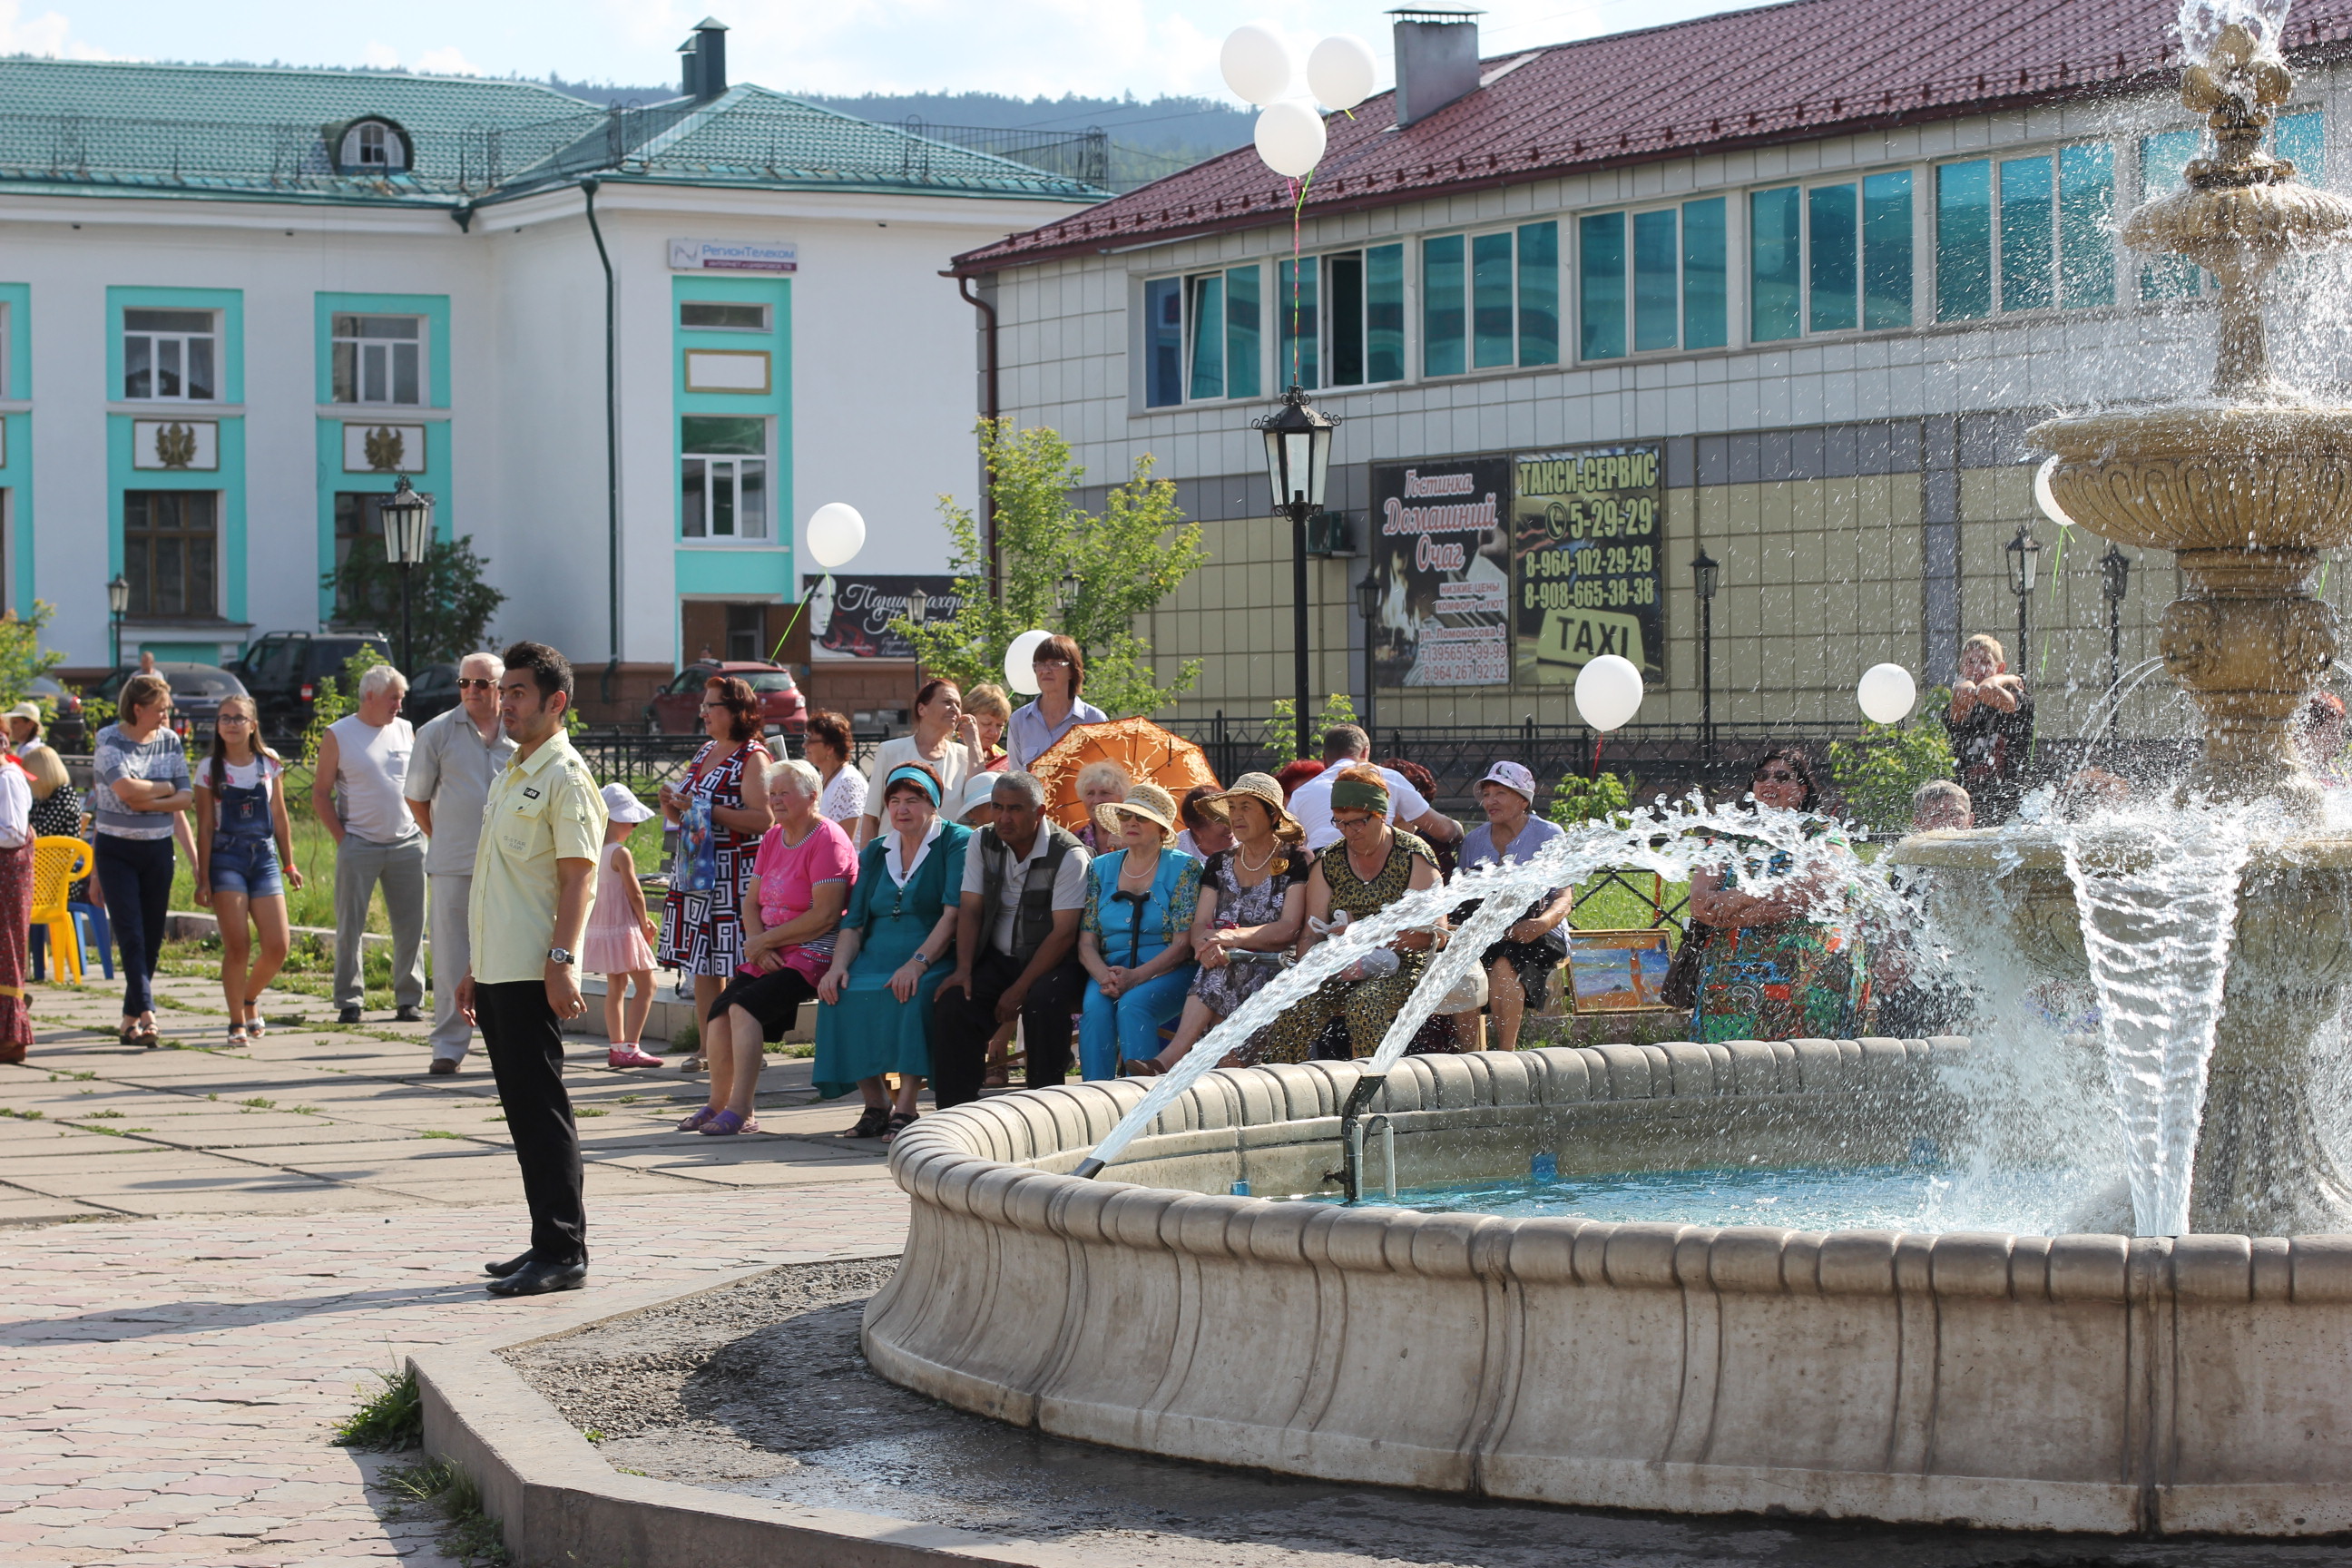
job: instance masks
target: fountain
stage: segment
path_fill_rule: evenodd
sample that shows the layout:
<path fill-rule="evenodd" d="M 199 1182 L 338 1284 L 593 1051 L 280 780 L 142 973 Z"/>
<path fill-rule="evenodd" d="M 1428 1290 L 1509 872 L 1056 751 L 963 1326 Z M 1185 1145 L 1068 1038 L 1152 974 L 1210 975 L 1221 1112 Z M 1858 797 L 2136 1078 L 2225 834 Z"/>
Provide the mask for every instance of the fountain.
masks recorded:
<path fill-rule="evenodd" d="M 2272 376 L 2263 335 L 2264 286 L 2284 260 L 2352 234 L 2352 205 L 2303 186 L 2260 142 L 2292 80 L 2275 48 L 2280 0 L 2222 13 L 2191 0 L 2183 96 L 2215 132 L 2186 188 L 2132 215 L 2126 242 L 2191 256 L 2219 281 L 2220 355 L 2210 400 L 2053 420 L 2036 428 L 2057 504 L 2103 538 L 2179 552 L 2185 593 L 2165 616 L 2164 661 L 2204 718 L 2204 751 L 2169 805 L 1906 840 L 1892 858 L 1929 877 L 1948 929 L 2000 931 L 2043 974 L 2090 982 L 2132 1210 L 2064 1234 L 1691 1224 L 1282 1200 L 1539 1174 L 1845 1165 L 1885 1172 L 1993 1106 L 1964 1091 L 1971 1042 L 1801 1039 L 1401 1057 L 1414 1025 L 1530 894 L 1612 863 L 1684 873 L 1709 855 L 1692 829 L 1761 834 L 1802 860 L 1819 849 L 1752 817 L 1664 815 L 1569 836 L 1536 859 L 1409 898 L 1307 955 L 1161 1078 L 1015 1093 L 923 1119 L 891 1152 L 912 1213 L 904 1264 L 865 1318 L 864 1352 L 883 1376 L 967 1409 L 1101 1444 L 1298 1474 L 1558 1502 L 1690 1511 L 1754 1510 L 2037 1529 L 2319 1535 L 2352 1526 L 2352 1185 L 2322 1135 L 2315 1052 L 2352 974 L 2352 837 L 2331 837 L 2287 726 L 2336 653 L 2331 614 L 2311 593 L 2319 551 L 2352 542 L 2352 409 L 2314 406 Z M 1223 1052 L 1366 947 L 1481 893 L 1486 904 L 1428 970 L 1378 1051 L 1365 1061 L 1218 1069 Z"/>

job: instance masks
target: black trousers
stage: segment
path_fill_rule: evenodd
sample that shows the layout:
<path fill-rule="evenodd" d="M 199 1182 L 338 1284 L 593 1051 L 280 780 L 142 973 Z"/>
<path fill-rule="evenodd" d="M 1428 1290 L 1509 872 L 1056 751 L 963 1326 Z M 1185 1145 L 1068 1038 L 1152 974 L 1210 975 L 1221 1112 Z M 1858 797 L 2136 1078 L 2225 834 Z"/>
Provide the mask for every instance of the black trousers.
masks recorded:
<path fill-rule="evenodd" d="M 134 839 L 101 833 L 95 836 L 95 868 L 102 887 L 126 981 L 122 1015 L 131 1018 L 152 1009 L 151 983 L 161 958 L 174 868 L 173 839 Z"/>
<path fill-rule="evenodd" d="M 989 1040 L 997 1027 L 995 1011 L 998 1002 L 1020 977 L 1024 965 L 988 945 L 974 964 L 970 995 L 943 984 L 934 1000 L 932 1087 L 937 1106 L 942 1109 L 980 1099 Z M 1064 1083 L 1071 1065 L 1074 1015 L 1082 1004 L 1087 975 L 1075 956 L 1038 977 L 1026 994 L 1020 1014 L 1026 1055 L 1025 1087 L 1035 1088 Z"/>
<path fill-rule="evenodd" d="M 563 1049 L 560 1025 L 541 980 L 474 985 L 478 1026 L 485 1043 L 519 1164 L 531 1222 L 530 1252 L 541 1262 L 558 1264 L 586 1261 L 583 1163 L 575 1122 L 562 1077 Z"/>

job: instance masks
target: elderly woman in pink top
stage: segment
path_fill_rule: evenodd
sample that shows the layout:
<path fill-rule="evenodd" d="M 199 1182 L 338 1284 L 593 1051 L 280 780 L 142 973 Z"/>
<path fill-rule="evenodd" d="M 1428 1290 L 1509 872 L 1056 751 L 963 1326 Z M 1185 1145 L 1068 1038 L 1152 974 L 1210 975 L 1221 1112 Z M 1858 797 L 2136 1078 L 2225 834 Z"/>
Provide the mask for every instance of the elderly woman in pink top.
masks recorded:
<path fill-rule="evenodd" d="M 800 1003 L 815 999 L 815 986 L 832 963 L 835 932 L 857 872 L 856 852 L 841 826 L 816 813 L 824 782 L 814 767 L 803 760 L 778 763 L 768 774 L 768 801 L 777 824 L 760 842 L 741 905 L 745 942 L 738 971 L 712 1004 L 703 1047 L 709 1066 L 709 1102 L 679 1124 L 680 1130 L 722 1136 L 757 1131 L 753 1100 L 764 1054 L 762 1042 L 780 1040 L 794 1023 Z"/>

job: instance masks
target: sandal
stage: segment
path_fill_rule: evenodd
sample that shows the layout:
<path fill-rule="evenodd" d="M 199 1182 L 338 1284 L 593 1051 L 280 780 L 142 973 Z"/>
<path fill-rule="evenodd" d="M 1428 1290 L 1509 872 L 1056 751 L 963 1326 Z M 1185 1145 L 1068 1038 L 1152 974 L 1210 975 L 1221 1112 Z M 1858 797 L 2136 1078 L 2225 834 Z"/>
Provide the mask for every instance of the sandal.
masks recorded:
<path fill-rule="evenodd" d="M 240 1023 L 232 1023 L 227 1028 L 227 1044 L 232 1048 L 242 1048 L 250 1042 L 247 1026 Z"/>
<path fill-rule="evenodd" d="M 706 1104 L 677 1123 L 675 1130 L 681 1132 L 699 1131 L 720 1113 Z"/>
<path fill-rule="evenodd" d="M 856 1124 L 840 1136 L 850 1139 L 867 1139 L 881 1136 L 890 1114 L 887 1107 L 866 1106 Z"/>
<path fill-rule="evenodd" d="M 267 1036 L 266 1021 L 258 1010 L 259 996 L 247 998 L 244 1006 L 248 1016 L 245 1021 L 245 1029 L 249 1039 L 258 1041 Z"/>
<path fill-rule="evenodd" d="M 759 1130 L 756 1116 L 748 1116 L 730 1110 L 723 1110 L 699 1128 L 700 1134 L 708 1136 L 729 1136 L 741 1133 L 755 1132 Z"/>
<path fill-rule="evenodd" d="M 118 1032 L 118 1043 L 126 1047 L 137 1045 L 139 1038 L 139 1028 L 136 1019 L 127 1019 L 120 1026 Z"/>
<path fill-rule="evenodd" d="M 159 1047 L 160 1037 L 158 1029 L 152 1026 L 140 1028 L 135 1037 L 136 1043 L 146 1049 L 154 1049 Z"/>
<path fill-rule="evenodd" d="M 890 1116 L 881 1135 L 883 1142 L 887 1145 L 892 1143 L 898 1135 L 919 1120 L 918 1114 L 910 1112 L 894 1112 Z"/>

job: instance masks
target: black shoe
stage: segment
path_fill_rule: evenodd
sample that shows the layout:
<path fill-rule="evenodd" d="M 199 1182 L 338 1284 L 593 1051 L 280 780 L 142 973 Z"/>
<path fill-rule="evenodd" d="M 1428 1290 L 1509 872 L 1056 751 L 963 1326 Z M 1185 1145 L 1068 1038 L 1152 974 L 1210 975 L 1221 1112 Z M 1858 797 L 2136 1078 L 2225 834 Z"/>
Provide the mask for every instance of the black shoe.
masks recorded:
<path fill-rule="evenodd" d="M 362 1022 L 362 1010 L 355 1006 L 340 1008 L 336 1020 L 339 1025 L 356 1025 Z"/>
<path fill-rule="evenodd" d="M 534 1258 L 509 1276 L 493 1280 L 486 1288 L 491 1295 L 502 1297 L 526 1296 L 577 1289 L 583 1284 L 587 1268 L 585 1263 L 550 1264 Z"/>
<path fill-rule="evenodd" d="M 416 1023 L 424 1021 L 418 1008 L 413 1005 L 403 1005 L 396 1008 L 394 1021 L 400 1023 Z"/>
<path fill-rule="evenodd" d="M 458 1072 L 459 1065 L 457 1059 L 435 1058 L 431 1060 L 428 1070 L 429 1076 L 454 1076 Z"/>
<path fill-rule="evenodd" d="M 484 1265 L 485 1273 L 495 1279 L 505 1279 L 516 1273 L 532 1261 L 534 1254 L 528 1251 L 504 1262 L 488 1262 Z"/>

